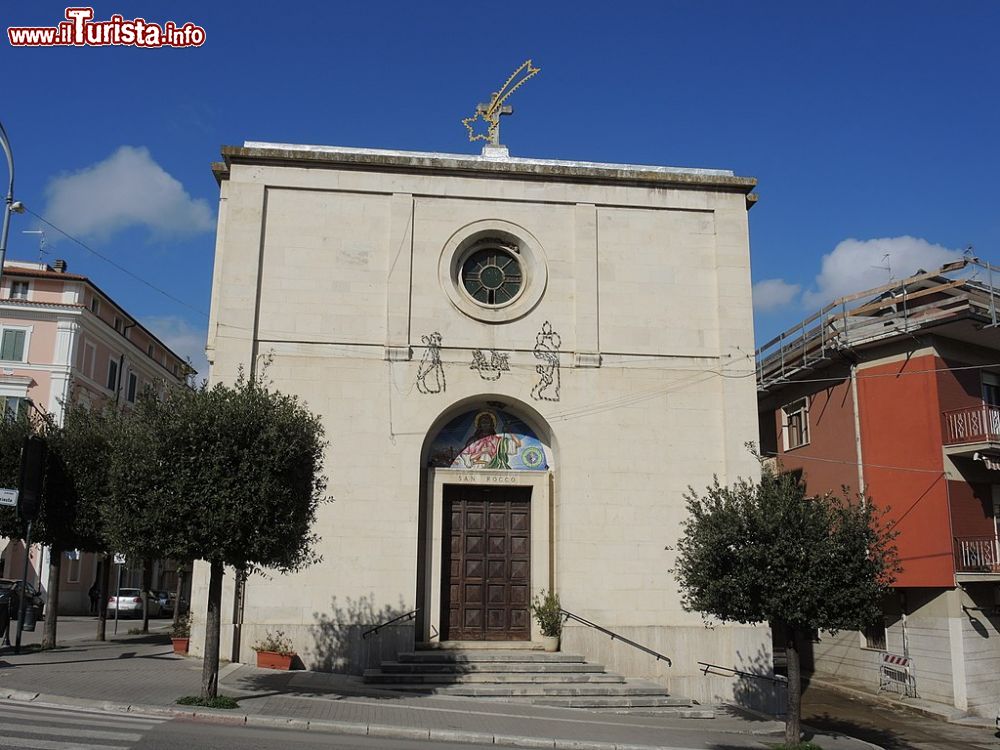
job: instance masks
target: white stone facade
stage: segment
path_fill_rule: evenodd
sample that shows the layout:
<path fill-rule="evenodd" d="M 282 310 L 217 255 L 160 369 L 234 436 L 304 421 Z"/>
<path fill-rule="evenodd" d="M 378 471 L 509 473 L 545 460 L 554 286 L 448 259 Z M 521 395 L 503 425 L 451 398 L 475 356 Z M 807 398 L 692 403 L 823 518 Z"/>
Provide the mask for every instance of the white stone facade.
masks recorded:
<path fill-rule="evenodd" d="M 250 577 L 240 617 L 227 581 L 222 654 L 250 661 L 252 644 L 268 630 L 282 630 L 292 638 L 306 667 L 359 671 L 379 656 L 441 637 L 443 485 L 497 483 L 531 488 L 530 590 L 556 589 L 565 608 L 671 656 L 672 668 L 579 626 L 566 627 L 564 645 L 630 674 L 661 677 L 673 691 L 704 700 L 734 697 L 732 681 L 701 676 L 696 661 L 767 671 L 772 667 L 767 628 L 704 626 L 699 615 L 682 611 L 669 548 L 679 535 L 686 489 L 758 473 L 743 443 L 757 438 L 747 212 L 754 181 L 725 172 L 261 144 L 224 149 L 225 164 L 216 165 L 221 195 L 208 351 L 213 382 L 232 382 L 238 371 L 270 355 L 268 377 L 276 389 L 297 394 L 323 419 L 329 441 L 325 469 L 333 502 L 321 507 L 317 526 L 323 562 L 292 576 Z M 525 420 L 545 446 L 548 471 L 472 471 L 427 467 L 429 446 L 440 428 L 459 414 L 494 404 Z M 455 278 L 470 243 L 499 236 L 514 244 L 525 277 L 518 298 L 507 306 L 477 304 Z M 369 624 L 420 607 L 417 620 L 363 644 L 358 636 Z M 204 612 L 207 566 L 195 573 L 194 612 Z M 489 366 L 506 360 L 506 369 L 473 369 L 477 351 Z M 199 653 L 204 629 L 195 622 L 193 649 Z"/>

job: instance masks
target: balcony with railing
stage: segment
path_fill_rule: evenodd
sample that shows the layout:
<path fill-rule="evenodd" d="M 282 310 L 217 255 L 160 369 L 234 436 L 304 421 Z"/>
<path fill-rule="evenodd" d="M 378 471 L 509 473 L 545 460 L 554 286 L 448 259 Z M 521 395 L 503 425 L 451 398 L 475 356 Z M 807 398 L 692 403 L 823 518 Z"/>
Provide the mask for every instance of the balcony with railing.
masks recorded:
<path fill-rule="evenodd" d="M 985 447 L 994 444 L 1000 446 L 1000 407 L 984 403 L 969 407 L 942 412 L 943 442 L 946 447 L 963 446 Z"/>
<path fill-rule="evenodd" d="M 1000 542 L 994 534 L 994 536 L 955 537 L 955 569 L 958 574 L 966 573 L 1000 575 Z"/>

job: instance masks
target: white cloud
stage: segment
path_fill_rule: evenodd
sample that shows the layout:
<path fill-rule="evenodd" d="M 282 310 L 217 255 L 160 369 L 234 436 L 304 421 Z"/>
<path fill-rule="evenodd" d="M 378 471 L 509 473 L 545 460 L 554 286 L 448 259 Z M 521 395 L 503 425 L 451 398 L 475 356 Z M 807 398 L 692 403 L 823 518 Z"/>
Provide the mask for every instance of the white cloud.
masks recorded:
<path fill-rule="evenodd" d="M 807 307 L 818 308 L 841 296 L 861 291 L 887 283 L 892 279 L 901 279 L 913 274 L 919 269 L 931 271 L 947 262 L 961 258 L 962 251 L 954 250 L 911 236 L 864 240 L 848 239 L 841 242 L 829 253 L 823 256 L 820 273 L 816 276 L 814 287 L 805 291 L 801 298 Z"/>
<path fill-rule="evenodd" d="M 164 344 L 181 357 L 190 360 L 191 364 L 198 372 L 196 379 L 199 383 L 208 376 L 208 362 L 205 353 L 205 347 L 207 340 L 207 329 L 199 328 L 192 325 L 185 319 L 174 316 L 162 316 L 143 319 L 143 324 L 159 338 Z"/>
<path fill-rule="evenodd" d="M 782 279 L 766 279 L 753 285 L 752 291 L 753 305 L 754 309 L 759 312 L 770 312 L 789 305 L 795 300 L 801 289 L 800 285 L 787 283 Z"/>
<path fill-rule="evenodd" d="M 143 147 L 122 146 L 106 159 L 81 170 L 52 178 L 46 188 L 47 202 L 44 215 L 51 222 L 72 235 L 106 238 L 120 230 L 135 226 L 145 227 L 157 234 L 182 235 L 214 230 L 213 212 L 205 200 L 191 198 L 180 183 L 153 160 L 148 150 Z"/>

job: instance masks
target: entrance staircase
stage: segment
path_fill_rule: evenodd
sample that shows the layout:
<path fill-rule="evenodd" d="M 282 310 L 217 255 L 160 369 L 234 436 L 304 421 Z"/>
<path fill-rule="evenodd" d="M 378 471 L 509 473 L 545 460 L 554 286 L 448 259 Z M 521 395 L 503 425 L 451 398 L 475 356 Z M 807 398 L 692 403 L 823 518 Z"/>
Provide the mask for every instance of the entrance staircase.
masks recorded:
<path fill-rule="evenodd" d="M 582 656 L 529 649 L 487 649 L 481 648 L 439 649 L 398 654 L 396 661 L 382 661 L 380 668 L 365 670 L 364 682 L 385 689 L 409 693 L 467 697 L 550 706 L 628 713 L 663 713 L 692 718 L 712 718 L 713 713 L 696 706 L 692 700 L 671 695 L 661 686 L 651 681 L 631 679 L 606 671 L 602 665 L 588 663 Z"/>

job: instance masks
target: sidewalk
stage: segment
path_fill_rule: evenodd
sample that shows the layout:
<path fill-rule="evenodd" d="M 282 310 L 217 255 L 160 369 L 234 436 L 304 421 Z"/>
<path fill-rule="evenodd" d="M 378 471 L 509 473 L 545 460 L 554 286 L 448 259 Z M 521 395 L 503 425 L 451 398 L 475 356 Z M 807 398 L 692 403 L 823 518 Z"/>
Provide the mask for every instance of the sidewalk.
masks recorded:
<path fill-rule="evenodd" d="M 809 683 L 839 691 L 845 694 L 862 698 L 868 701 L 914 712 L 921 715 L 955 724 L 993 729 L 996 720 L 971 714 L 951 706 L 931 701 L 885 692 L 880 692 L 869 685 L 845 678 L 828 675 L 817 676 L 812 675 Z"/>
<path fill-rule="evenodd" d="M 106 642 L 77 641 L 55 651 L 14 654 L 0 650 L 0 698 L 101 707 L 119 710 L 155 710 L 232 722 L 376 736 L 517 746 L 613 750 L 632 748 L 762 748 L 781 741 L 783 724 L 719 707 L 715 719 L 686 719 L 673 716 L 622 715 L 459 698 L 412 696 L 368 688 L 355 678 L 316 672 L 276 672 L 238 664 L 224 665 L 220 677 L 220 692 L 239 698 L 240 708 L 234 711 L 193 710 L 175 705 L 176 698 L 199 692 L 201 660 L 173 655 L 168 639 L 161 635 L 120 637 Z M 818 735 L 814 738 L 827 750 L 863 750 L 873 745 L 842 736 Z"/>

